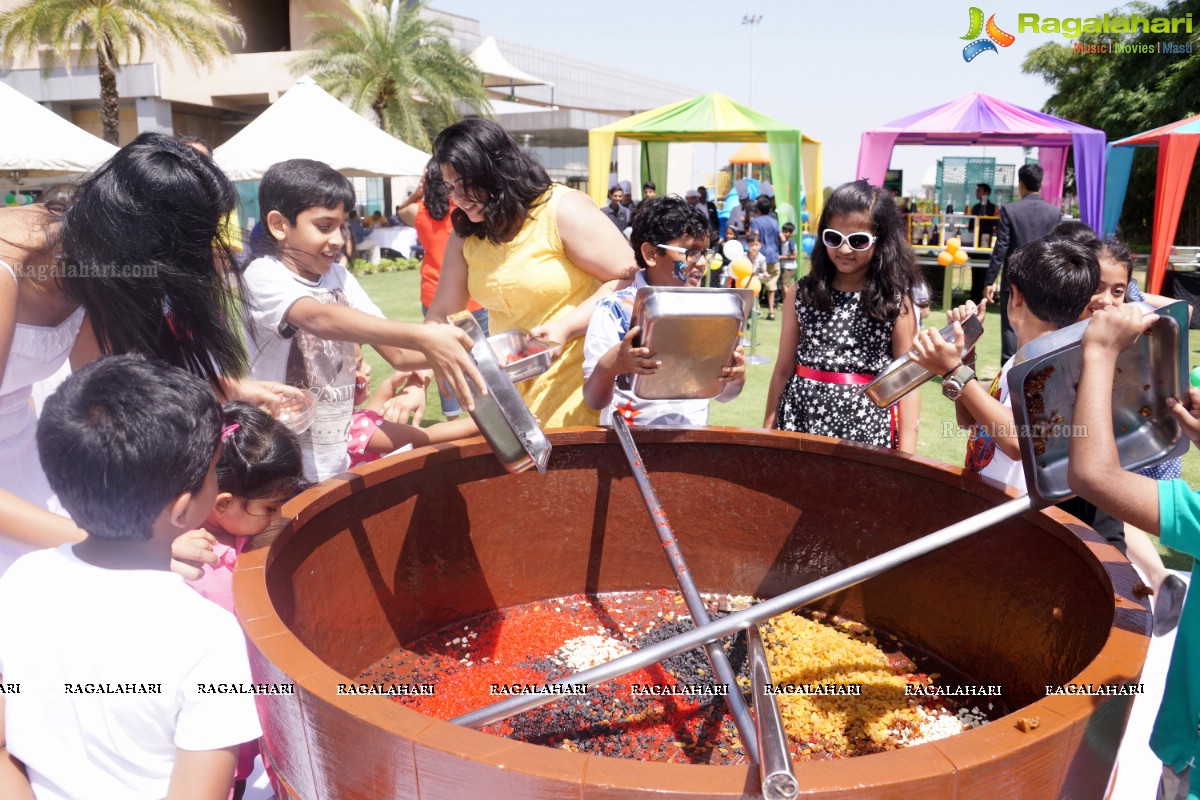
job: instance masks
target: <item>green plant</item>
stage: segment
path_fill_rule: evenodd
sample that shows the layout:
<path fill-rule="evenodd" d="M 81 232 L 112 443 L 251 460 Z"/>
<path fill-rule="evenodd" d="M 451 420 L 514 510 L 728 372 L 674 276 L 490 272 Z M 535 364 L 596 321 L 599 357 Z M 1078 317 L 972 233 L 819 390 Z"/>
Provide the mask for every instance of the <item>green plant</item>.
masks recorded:
<path fill-rule="evenodd" d="M 487 115 L 488 108 L 479 70 L 450 43 L 448 27 L 425 17 L 425 3 L 363 0 L 345 0 L 346 12 L 310 14 L 323 25 L 309 40 L 310 51 L 292 61 L 291 68 L 298 74 L 310 73 L 321 86 L 359 112 L 371 109 L 381 129 L 420 149 L 429 151 L 434 135 L 463 116 L 456 104 L 477 115 Z"/>
<path fill-rule="evenodd" d="M 168 56 L 174 50 L 182 51 L 188 60 L 203 66 L 211 65 L 214 56 L 228 56 L 227 37 L 245 43 L 244 32 L 236 17 L 220 6 L 208 0 L 30 0 L 0 15 L 0 50 L 10 55 L 20 52 L 41 57 L 48 72 L 62 54 L 77 51 L 80 63 L 95 57 L 100 81 L 100 107 L 104 140 L 119 145 L 119 99 L 116 74 L 123 64 L 135 63 L 143 57 L 148 43 Z"/>

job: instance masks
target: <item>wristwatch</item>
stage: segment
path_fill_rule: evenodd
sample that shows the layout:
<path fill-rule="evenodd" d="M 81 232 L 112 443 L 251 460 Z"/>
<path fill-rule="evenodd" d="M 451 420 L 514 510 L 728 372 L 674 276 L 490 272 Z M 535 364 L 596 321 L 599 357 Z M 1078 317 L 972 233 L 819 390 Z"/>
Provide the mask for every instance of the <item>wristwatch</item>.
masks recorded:
<path fill-rule="evenodd" d="M 977 377 L 973 369 L 961 363 L 953 370 L 943 377 L 942 390 L 944 396 L 953 401 L 957 401 L 961 396 L 967 383 Z"/>

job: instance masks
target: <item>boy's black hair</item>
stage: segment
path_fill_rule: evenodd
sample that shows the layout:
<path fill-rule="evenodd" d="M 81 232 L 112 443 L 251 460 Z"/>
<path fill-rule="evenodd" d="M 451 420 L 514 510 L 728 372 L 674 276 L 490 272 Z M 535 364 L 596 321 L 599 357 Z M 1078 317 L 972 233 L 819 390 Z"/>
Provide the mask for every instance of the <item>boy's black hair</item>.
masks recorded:
<path fill-rule="evenodd" d="M 643 190 L 649 189 L 653 190 L 657 190 L 656 184 L 651 181 L 646 181 L 643 185 Z"/>
<path fill-rule="evenodd" d="M 1042 184 L 1044 173 L 1043 168 L 1037 164 L 1025 164 L 1018 169 L 1018 180 L 1027 189 L 1031 192 L 1038 192 Z"/>
<path fill-rule="evenodd" d="M 620 191 L 624 194 L 623 188 L 619 185 L 612 185 L 608 191 L 608 195 L 607 196 L 611 198 L 615 192 Z"/>
<path fill-rule="evenodd" d="M 263 176 L 259 190 L 259 205 L 260 217 L 265 221 L 270 211 L 279 211 L 293 226 L 301 212 L 311 208 L 336 209 L 340 207 L 348 211 L 355 208 L 355 192 L 350 180 L 324 162 L 308 159 L 292 159 L 272 165 Z"/>
<path fill-rule="evenodd" d="M 760 195 L 755 202 L 755 207 L 758 215 L 767 215 L 772 211 L 773 205 L 771 198 L 764 195 Z"/>
<path fill-rule="evenodd" d="M 101 358 L 72 374 L 44 404 L 37 430 L 38 452 L 49 483 L 76 524 L 96 539 L 142 541 L 152 538 L 154 522 L 167 505 L 183 493 L 196 491 L 202 486 L 219 443 L 220 409 L 211 387 L 204 380 L 188 372 L 139 355 L 120 355 Z"/>
<path fill-rule="evenodd" d="M 762 239 L 760 233 L 755 230 L 751 230 L 746 233 L 746 239 L 745 244 L 748 246 L 751 242 L 762 244 Z"/>
<path fill-rule="evenodd" d="M 795 225 L 790 222 L 785 222 L 781 228 L 781 231 L 787 233 L 794 233 L 796 229 Z"/>
<path fill-rule="evenodd" d="M 982 188 L 985 194 L 990 195 L 992 190 L 990 185 L 985 182 L 981 182 L 976 184 L 977 188 Z"/>
<path fill-rule="evenodd" d="M 666 195 L 647 199 L 639 205 L 633 217 L 630 239 L 638 268 L 647 268 L 641 250 L 641 244 L 648 242 L 655 245 L 666 244 L 680 237 L 689 236 L 696 240 L 700 248 L 706 247 L 711 233 L 707 213 L 676 195 Z"/>
<path fill-rule="evenodd" d="M 1033 315 L 1041 321 L 1064 327 L 1077 321 L 1098 287 L 1100 279 L 1099 267 L 1096 255 L 1091 247 L 1068 238 L 1047 236 L 1025 245 L 1012 254 L 1006 267 L 1009 282 L 1019 290 Z"/>
<path fill-rule="evenodd" d="M 867 274 L 867 279 L 860 302 L 864 312 L 873 319 L 884 322 L 898 319 L 919 275 L 912 246 L 908 242 L 905 223 L 892 196 L 863 179 L 841 185 L 830 195 L 823 209 L 817 228 L 819 238 L 833 217 L 859 213 L 866 214 L 871 220 L 871 231 L 877 238 Z M 832 285 L 837 269 L 820 240 L 811 255 L 812 270 L 797 283 L 799 300 L 827 313 L 832 310 Z"/>
<path fill-rule="evenodd" d="M 1098 261 L 1102 258 L 1107 258 L 1118 262 L 1126 268 L 1126 281 L 1131 280 L 1134 266 L 1132 253 L 1124 244 L 1114 239 L 1103 239 L 1096 238 L 1086 244 L 1094 253 Z"/>
<path fill-rule="evenodd" d="M 217 464 L 218 489 L 239 498 L 252 499 L 289 494 L 303 482 L 303 467 L 301 449 L 295 434 L 272 416 L 247 403 L 231 402 L 222 408 L 222 427 L 228 432 L 224 437 L 222 455 Z"/>
<path fill-rule="evenodd" d="M 1049 236 L 1057 236 L 1069 238 L 1080 243 L 1086 244 L 1099 238 L 1090 226 L 1079 220 L 1062 220 L 1050 231 Z"/>

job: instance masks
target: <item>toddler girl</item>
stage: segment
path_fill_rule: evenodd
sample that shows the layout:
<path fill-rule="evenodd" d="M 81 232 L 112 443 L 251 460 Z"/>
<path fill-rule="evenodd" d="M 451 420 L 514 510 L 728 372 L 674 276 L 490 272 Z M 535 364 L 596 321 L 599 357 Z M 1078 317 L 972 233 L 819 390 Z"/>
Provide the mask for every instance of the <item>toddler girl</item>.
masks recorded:
<path fill-rule="evenodd" d="M 202 595 L 234 613 L 232 579 L 238 554 L 249 538 L 261 533 L 278 518 L 281 505 L 303 485 L 303 468 L 300 444 L 294 434 L 272 416 L 248 404 L 233 402 L 222 408 L 222 453 L 216 469 L 218 490 L 214 505 L 202 527 L 216 539 L 213 550 L 219 561 L 214 565 L 205 565 L 200 579 L 190 584 Z M 230 797 L 240 796 L 245 781 L 252 773 L 259 746 L 256 741 L 242 744 Z"/>
<path fill-rule="evenodd" d="M 841 185 L 829 197 L 818 224 L 820 241 L 812 253 L 812 271 L 789 289 L 783 307 L 794 304 L 795 314 L 785 313 L 776 364 L 768 394 L 764 427 L 823 435 L 915 452 L 919 416 L 919 393 L 912 391 L 889 409 L 878 409 L 860 390 L 893 360 L 911 350 L 918 328 L 911 295 L 917 276 L 914 253 L 905 236 L 904 225 L 890 194 L 862 180 Z"/>
<path fill-rule="evenodd" d="M 348 449 L 351 467 L 376 460 L 382 456 L 407 447 L 415 447 L 446 442 L 478 435 L 478 429 L 473 419 L 466 417 L 432 425 L 427 428 L 387 420 L 384 415 L 384 405 L 407 383 L 415 379 L 424 387 L 425 383 L 417 373 L 393 372 L 372 395 L 370 388 L 371 368 L 363 359 L 361 348 L 357 348 L 355 406 L 365 403 L 362 408 L 353 412 L 349 430 Z"/>

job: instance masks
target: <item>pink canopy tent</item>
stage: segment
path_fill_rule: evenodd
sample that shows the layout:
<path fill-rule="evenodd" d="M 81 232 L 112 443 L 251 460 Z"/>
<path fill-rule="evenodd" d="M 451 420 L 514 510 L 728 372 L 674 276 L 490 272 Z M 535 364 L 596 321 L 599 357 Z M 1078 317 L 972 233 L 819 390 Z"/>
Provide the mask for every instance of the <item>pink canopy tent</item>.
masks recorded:
<path fill-rule="evenodd" d="M 1023 108 L 984 94 L 971 93 L 950 102 L 897 120 L 862 134 L 857 175 L 875 185 L 882 185 L 894 145 L 973 145 L 1038 146 L 1039 162 L 1045 172 L 1041 193 L 1044 199 L 1055 204 L 1061 202 L 1067 147 L 1074 147 L 1074 162 L 1081 219 L 1095 230 L 1101 230 L 1103 208 L 1105 132 L 1039 112 Z"/>

